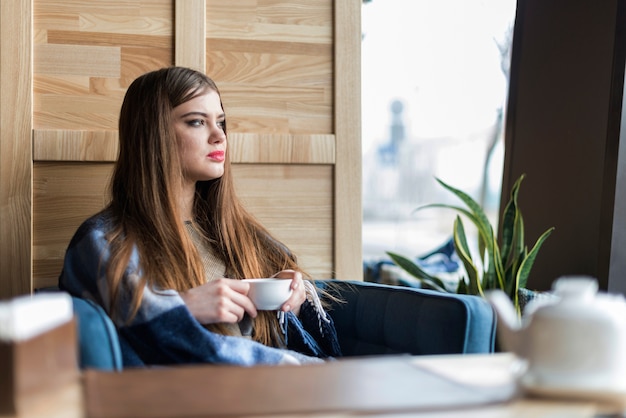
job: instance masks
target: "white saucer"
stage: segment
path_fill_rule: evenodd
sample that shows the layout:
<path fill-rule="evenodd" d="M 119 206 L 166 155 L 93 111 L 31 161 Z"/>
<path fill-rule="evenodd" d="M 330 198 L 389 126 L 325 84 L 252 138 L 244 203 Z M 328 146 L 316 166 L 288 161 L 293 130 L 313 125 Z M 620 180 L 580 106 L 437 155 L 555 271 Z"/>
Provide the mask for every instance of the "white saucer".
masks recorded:
<path fill-rule="evenodd" d="M 587 388 L 558 386 L 539 383 L 531 375 L 525 374 L 519 380 L 520 385 L 527 394 L 547 398 L 554 398 L 583 401 L 586 400 L 613 404 L 626 409 L 626 390 L 617 390 L 611 387 L 604 388 L 596 387 L 591 387 Z"/>

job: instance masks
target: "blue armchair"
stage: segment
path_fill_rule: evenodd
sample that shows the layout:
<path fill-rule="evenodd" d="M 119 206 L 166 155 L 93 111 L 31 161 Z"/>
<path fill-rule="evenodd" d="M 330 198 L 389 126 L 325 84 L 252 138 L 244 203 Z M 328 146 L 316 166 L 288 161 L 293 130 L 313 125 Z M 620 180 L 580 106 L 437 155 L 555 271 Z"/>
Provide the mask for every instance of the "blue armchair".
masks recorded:
<path fill-rule="evenodd" d="M 81 369 L 88 368 L 94 368 L 106 370 L 121 370 L 123 366 L 120 344 L 116 330 L 112 321 L 105 312 L 103 308 L 91 301 L 76 297 L 72 297 L 74 312 L 77 319 L 77 333 L 79 345 L 78 349 L 79 355 L 79 364 Z"/>
<path fill-rule="evenodd" d="M 315 284 L 334 293 L 344 301 L 333 302 L 329 312 L 335 323 L 344 356 L 355 356 L 408 353 L 414 355 L 480 353 L 494 352 L 496 318 L 491 306 L 484 299 L 474 296 L 447 294 L 427 290 L 355 281 L 319 280 Z M 102 308 L 85 300 L 74 298 L 74 307 L 78 322 L 78 336 L 81 368 L 95 368 L 107 370 L 121 370 L 122 364 L 119 342 L 114 326 Z"/>
<path fill-rule="evenodd" d="M 474 296 L 451 294 L 422 289 L 354 281 L 331 281 L 333 289 L 344 302 L 333 302 L 330 314 L 334 320 L 343 354 L 349 356 L 408 353 L 414 355 L 484 353 L 494 352 L 496 319 L 492 308 L 484 299 Z M 318 281 L 317 285 L 323 288 L 329 288 L 329 281 Z"/>

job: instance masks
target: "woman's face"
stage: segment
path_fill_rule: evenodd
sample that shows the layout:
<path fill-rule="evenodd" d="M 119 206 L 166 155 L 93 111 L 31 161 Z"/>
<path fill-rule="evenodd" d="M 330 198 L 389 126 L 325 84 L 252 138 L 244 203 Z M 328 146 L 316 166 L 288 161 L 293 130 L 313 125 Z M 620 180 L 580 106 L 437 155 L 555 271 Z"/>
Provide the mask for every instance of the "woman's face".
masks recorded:
<path fill-rule="evenodd" d="M 180 105 L 173 109 L 173 118 L 176 135 L 179 143 L 184 177 L 187 184 L 194 186 L 197 181 L 205 181 L 218 178 L 223 175 L 227 144 L 226 137 L 224 132 L 225 122 L 225 115 L 221 107 L 219 95 L 213 90 L 198 96 Z"/>

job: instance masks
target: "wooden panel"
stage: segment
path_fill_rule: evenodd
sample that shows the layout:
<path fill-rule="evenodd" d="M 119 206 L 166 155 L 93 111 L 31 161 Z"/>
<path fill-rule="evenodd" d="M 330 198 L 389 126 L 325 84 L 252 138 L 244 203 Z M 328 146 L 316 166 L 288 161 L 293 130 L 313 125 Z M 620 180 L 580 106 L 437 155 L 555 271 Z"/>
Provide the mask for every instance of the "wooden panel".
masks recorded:
<path fill-rule="evenodd" d="M 34 74 L 36 82 L 34 93 L 34 126 L 38 129 L 102 130 L 115 130 L 124 93 L 129 83 L 142 73 L 173 64 L 173 0 L 117 0 L 104 2 L 97 0 L 34 0 L 33 20 L 36 45 L 34 55 Z"/>
<path fill-rule="evenodd" d="M 334 225 L 335 263 L 336 277 L 342 279 L 363 279 L 362 256 L 362 211 L 361 150 L 360 53 L 361 36 L 360 21 L 361 1 L 357 0 L 335 1 L 335 74 L 336 78 L 334 96 L 335 109 L 336 161 L 334 183 L 335 221 Z"/>
<path fill-rule="evenodd" d="M 146 34 L 160 36 L 172 36 L 172 27 L 171 16 L 165 16 L 161 17 L 140 15 L 141 16 L 126 16 L 90 13 L 81 13 L 79 23 L 79 31 L 84 32 L 115 33 L 127 35 L 127 34 L 144 35 Z"/>
<path fill-rule="evenodd" d="M 34 53 L 34 72 L 38 74 L 65 75 L 89 75 L 97 77 L 103 77 L 120 78 L 120 48 L 116 47 L 96 46 L 62 45 L 47 44 L 45 45 L 36 45 Z"/>
<path fill-rule="evenodd" d="M 229 115 L 229 127 L 230 131 L 275 134 L 333 134 L 333 25 L 332 0 L 307 0 L 238 2 L 236 8 L 229 0 L 212 0 L 207 2 L 207 74 L 216 80 L 224 98 L 224 105 Z"/>
<path fill-rule="evenodd" d="M 231 0 L 208 0 L 207 5 L 207 38 L 217 38 L 221 37 L 233 39 L 263 40 L 283 42 L 289 42 L 322 43 L 331 44 L 333 40 L 332 35 L 332 0 L 265 0 L 237 2 L 236 8 Z"/>
<path fill-rule="evenodd" d="M 233 133 L 229 134 L 231 161 L 239 163 L 282 163 L 305 164 L 334 164 L 335 152 L 334 135 L 265 135 Z"/>
<path fill-rule="evenodd" d="M 109 0 L 105 1 L 93 0 L 35 0 L 35 15 L 38 21 L 40 15 L 51 15 L 58 19 L 69 16 L 74 16 L 77 10 L 82 10 L 83 13 L 89 13 L 114 16 L 137 16 L 142 14 L 142 7 L 150 4 L 157 3 L 156 1 L 144 0 L 139 1 L 119 0 Z M 80 15 L 75 16 L 80 18 Z"/>
<path fill-rule="evenodd" d="M 261 165 L 248 164 L 234 166 L 237 191 L 249 210 L 269 229 L 297 255 L 300 266 L 317 278 L 328 278 L 333 277 L 332 243 L 333 231 L 332 166 L 326 165 L 309 166 L 289 165 Z"/>
<path fill-rule="evenodd" d="M 176 0 L 176 4 L 175 17 L 176 21 L 175 26 L 176 33 L 175 40 L 176 44 L 175 49 L 175 64 L 178 66 L 183 66 L 195 69 L 199 71 L 205 71 L 206 65 L 206 59 L 205 55 L 206 47 L 206 21 L 205 17 L 206 13 L 206 4 L 205 0 Z"/>
<path fill-rule="evenodd" d="M 80 32 L 76 30 L 40 30 L 38 31 L 45 35 L 45 41 L 51 44 L 85 45 L 96 46 L 113 46 L 117 47 L 121 45 L 128 47 L 150 47 L 158 49 L 172 50 L 172 39 L 171 35 L 167 36 L 134 34 L 104 33 Z"/>
<path fill-rule="evenodd" d="M 231 161 L 235 163 L 286 163 L 309 164 L 334 164 L 334 135 L 264 135 L 233 133 L 229 136 L 229 147 Z M 52 130 L 35 130 L 33 140 L 33 157 L 35 161 L 106 161 L 113 162 L 117 159 L 118 147 L 118 138 L 117 131 L 86 131 Z"/>
<path fill-rule="evenodd" d="M 106 190 L 113 164 L 85 163 L 64 163 L 36 163 L 34 167 L 33 182 L 33 225 L 34 229 L 33 244 L 33 274 L 34 288 L 38 288 L 56 285 L 61 269 L 64 255 L 71 238 L 80 224 L 91 215 L 104 207 L 106 200 Z"/>
<path fill-rule="evenodd" d="M 60 130 L 35 130 L 33 138 L 33 157 L 35 161 L 107 161 L 112 162 L 117 159 L 118 149 L 118 135 L 117 131 L 82 131 Z"/>
<path fill-rule="evenodd" d="M 31 92 L 32 88 L 31 49 L 31 37 L 32 29 L 31 20 L 27 18 L 32 12 L 31 2 L 26 0 L 0 1 L 0 83 L 1 87 L 0 108 L 0 299 L 31 292 L 31 183 L 32 179 L 31 122 L 32 108 Z"/>
<path fill-rule="evenodd" d="M 229 130 L 238 132 L 307 134 L 314 133 L 333 133 L 332 103 L 330 99 L 333 90 L 329 87 L 308 87 L 301 85 L 282 86 L 277 84 L 271 85 L 256 85 L 252 84 L 221 82 L 217 81 L 224 98 L 224 105 L 229 117 Z"/>

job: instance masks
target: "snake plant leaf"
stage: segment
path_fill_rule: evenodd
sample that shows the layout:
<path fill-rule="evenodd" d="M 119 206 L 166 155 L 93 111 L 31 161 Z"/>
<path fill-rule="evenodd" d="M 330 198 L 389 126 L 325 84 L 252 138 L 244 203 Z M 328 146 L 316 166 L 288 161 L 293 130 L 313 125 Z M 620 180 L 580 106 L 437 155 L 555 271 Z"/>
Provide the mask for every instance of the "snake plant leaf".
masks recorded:
<path fill-rule="evenodd" d="M 511 297 L 512 301 L 517 292 L 517 283 L 516 276 L 522 262 L 527 257 L 527 249 L 524 243 L 525 238 L 524 231 L 524 223 L 521 211 L 518 211 L 515 218 L 513 228 L 512 241 L 508 257 L 501 257 L 505 260 L 505 278 L 506 288 L 503 290 Z"/>
<path fill-rule="evenodd" d="M 514 259 L 519 258 L 525 256 L 526 251 L 525 238 L 525 226 L 523 216 L 519 210 L 515 219 L 514 228 L 514 237 L 511 249 L 511 257 Z"/>
<path fill-rule="evenodd" d="M 504 274 L 504 280 L 505 286 L 503 290 L 513 300 L 514 295 L 517 291 L 516 287 L 517 285 L 517 281 L 516 277 L 519 270 L 519 266 L 526 255 L 523 257 L 516 257 L 506 268 Z"/>
<path fill-rule="evenodd" d="M 479 221 L 475 224 L 478 228 L 484 230 L 486 236 L 490 236 L 493 235 L 493 230 L 491 225 L 485 213 L 479 204 L 470 196 L 464 192 L 449 185 L 436 177 L 436 181 L 440 184 L 446 189 L 456 195 L 469 209 L 474 215 L 474 217 Z"/>
<path fill-rule="evenodd" d="M 502 243 L 501 247 L 502 263 L 506 265 L 512 262 L 511 255 L 511 251 L 513 247 L 513 241 L 515 236 L 515 232 L 516 219 L 519 215 L 519 208 L 517 200 L 521 183 L 525 176 L 524 173 L 515 183 L 511 191 L 509 202 L 507 204 L 503 213 L 501 222 L 502 228 Z"/>
<path fill-rule="evenodd" d="M 479 218 L 473 213 L 466 209 L 462 207 L 457 206 L 448 204 L 428 204 L 416 208 L 413 212 L 429 208 L 441 208 L 450 209 L 458 212 L 462 214 L 470 220 L 476 227 L 478 231 L 478 245 L 481 262 L 485 259 L 486 247 L 488 246 L 484 243 L 496 238 L 491 235 L 490 237 L 485 235 L 489 233 L 484 227 L 481 231 L 481 222 Z"/>
<path fill-rule="evenodd" d="M 483 288 L 492 288 L 496 287 L 496 283 L 500 281 L 497 273 L 502 269 L 498 266 L 501 264 L 499 260 L 496 259 L 497 249 L 498 248 L 495 236 L 491 235 L 490 237 L 485 237 L 486 246 L 487 252 L 486 250 L 487 255 L 483 270 Z"/>
<path fill-rule="evenodd" d="M 497 280 L 497 288 L 501 289 L 505 289 L 505 282 L 504 269 L 501 262 L 501 257 L 499 251 L 499 247 L 494 236 L 494 248 L 493 267 L 495 272 L 495 276 Z"/>
<path fill-rule="evenodd" d="M 438 291 L 447 292 L 446 287 L 442 280 L 427 273 L 415 263 L 411 260 L 399 254 L 391 252 L 387 252 L 387 253 L 394 263 L 419 280 Z"/>
<path fill-rule="evenodd" d="M 465 286 L 466 293 L 483 296 L 483 292 L 480 280 L 479 279 L 479 271 L 472 259 L 470 250 L 468 245 L 464 228 L 460 216 L 457 215 L 454 224 L 454 231 L 453 235 L 456 251 L 463 264 L 467 274 L 468 282 Z"/>
<path fill-rule="evenodd" d="M 414 209 L 413 213 L 424 209 L 433 208 L 440 208 L 451 209 L 461 213 L 470 219 L 474 224 L 478 225 L 478 220 L 473 213 L 462 207 L 446 204 L 439 204 L 436 203 L 424 205 Z"/>
<path fill-rule="evenodd" d="M 523 279 L 521 283 L 518 280 L 518 275 L 521 269 L 522 263 L 527 259 L 528 255 L 528 249 L 525 245 L 524 247 L 518 255 L 516 259 L 516 264 L 512 272 L 513 274 L 507 289 L 506 291 L 512 301 L 514 301 L 518 294 L 520 288 L 526 287 L 528 274 L 526 275 L 526 279 Z"/>
<path fill-rule="evenodd" d="M 489 235 L 488 229 L 483 227 L 484 225 L 482 221 L 472 212 L 462 207 L 457 206 L 448 204 L 428 204 L 416 208 L 413 212 L 429 208 L 442 208 L 454 210 L 462 214 L 470 220 L 476 227 L 479 233 L 479 238 L 480 242 L 490 241 L 484 237 Z M 488 223 L 489 228 L 491 228 L 490 224 Z"/>
<path fill-rule="evenodd" d="M 458 254 L 460 251 L 467 260 L 473 264 L 473 261 L 467 240 L 465 232 L 463 222 L 458 214 L 454 222 L 453 231 L 453 235 L 456 253 Z"/>
<path fill-rule="evenodd" d="M 488 289 L 492 289 L 497 287 L 496 284 L 497 282 L 495 262 L 495 252 L 497 248 L 496 238 L 493 235 L 490 239 L 486 240 L 485 246 L 487 251 L 487 258 L 483 257 L 483 275 L 482 284 L 483 288 Z"/>
<path fill-rule="evenodd" d="M 504 270 L 496 264 L 501 264 L 501 260 L 494 259 L 495 247 L 497 247 L 497 242 L 491 224 L 484 211 L 478 203 L 466 193 L 447 184 L 436 177 L 436 181 L 446 189 L 456 195 L 469 209 L 474 215 L 471 219 L 475 224 L 486 245 L 487 253 L 487 265 L 483 272 L 483 283 L 487 283 L 491 287 L 493 284 L 503 279 L 498 277 L 498 271 L 502 272 Z"/>
<path fill-rule="evenodd" d="M 555 228 L 553 227 L 545 231 L 537 240 L 534 246 L 528 253 L 521 263 L 515 280 L 516 284 L 516 289 L 526 287 L 528 277 L 534 263 L 537 255 L 541 247 L 547 238 L 548 238 Z M 518 296 L 516 291 L 514 296 L 515 300 L 515 305 L 518 306 Z"/>
<path fill-rule="evenodd" d="M 478 239 L 478 249 L 481 261 L 484 261 L 487 254 L 488 249 L 488 245 L 485 239 L 482 234 L 478 234 L 477 241 Z"/>
<path fill-rule="evenodd" d="M 492 226 L 480 206 L 468 195 L 461 191 L 448 186 L 440 180 L 436 179 L 450 191 L 456 190 L 458 197 L 466 203 L 470 210 L 458 206 L 446 204 L 431 204 L 418 207 L 415 211 L 427 208 L 446 208 L 454 210 L 464 215 L 476 226 L 478 233 L 479 252 L 481 256 L 481 262 L 487 258 L 487 264 L 492 268 L 483 268 L 483 288 L 485 283 L 489 284 L 489 287 L 495 287 L 491 284 L 496 283 L 496 272 L 494 256 L 494 245 L 497 245 Z"/>
<path fill-rule="evenodd" d="M 459 294 L 468 294 L 468 290 L 467 285 L 465 279 L 465 277 L 461 277 L 459 280 L 456 293 Z"/>

